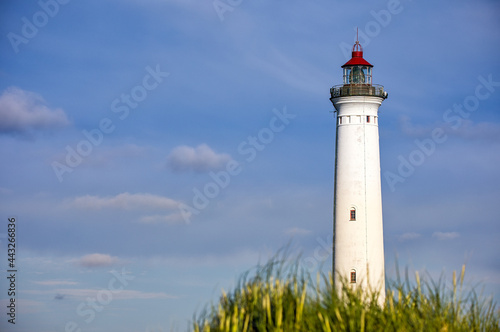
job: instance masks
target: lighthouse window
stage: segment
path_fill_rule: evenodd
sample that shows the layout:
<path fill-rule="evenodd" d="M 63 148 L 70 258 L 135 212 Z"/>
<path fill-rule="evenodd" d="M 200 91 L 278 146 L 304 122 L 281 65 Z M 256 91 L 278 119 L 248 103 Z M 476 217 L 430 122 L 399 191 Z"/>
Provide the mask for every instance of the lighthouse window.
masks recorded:
<path fill-rule="evenodd" d="M 356 271 L 351 271 L 350 276 L 350 282 L 352 283 L 356 283 Z"/>
<path fill-rule="evenodd" d="M 338 123 L 339 125 L 342 124 L 342 117 L 339 117 L 338 119 Z"/>
<path fill-rule="evenodd" d="M 370 116 L 368 116 L 366 117 L 367 123 L 370 123 Z"/>
<path fill-rule="evenodd" d="M 355 209 L 351 209 L 350 212 L 350 221 L 355 221 L 356 219 L 356 211 Z"/>

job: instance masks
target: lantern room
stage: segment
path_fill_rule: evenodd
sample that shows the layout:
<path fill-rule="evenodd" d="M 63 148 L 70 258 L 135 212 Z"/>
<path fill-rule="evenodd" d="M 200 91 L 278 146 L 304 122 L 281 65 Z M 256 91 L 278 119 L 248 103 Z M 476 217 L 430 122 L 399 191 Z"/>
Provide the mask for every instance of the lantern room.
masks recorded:
<path fill-rule="evenodd" d="M 365 84 L 372 85 L 372 65 L 366 61 L 363 57 L 363 50 L 358 40 L 353 46 L 352 53 L 352 58 L 346 63 L 342 66 L 343 70 L 343 84 Z"/>
<path fill-rule="evenodd" d="M 343 72 L 343 84 L 334 86 L 330 90 L 331 96 L 330 100 L 335 104 L 334 100 L 335 98 L 351 96 L 374 96 L 386 99 L 388 95 L 383 86 L 375 84 L 372 84 L 372 70 L 373 66 L 363 58 L 363 50 L 358 40 L 357 39 L 352 49 L 352 58 L 342 66 Z"/>

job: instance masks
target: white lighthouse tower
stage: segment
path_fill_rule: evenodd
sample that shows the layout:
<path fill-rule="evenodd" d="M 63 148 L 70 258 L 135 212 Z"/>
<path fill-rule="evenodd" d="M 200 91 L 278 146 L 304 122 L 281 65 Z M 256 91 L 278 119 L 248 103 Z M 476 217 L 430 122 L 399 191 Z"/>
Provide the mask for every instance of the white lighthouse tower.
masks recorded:
<path fill-rule="evenodd" d="M 378 120 L 378 108 L 387 95 L 382 86 L 372 84 L 372 65 L 364 59 L 361 45 L 357 40 L 352 49 L 352 58 L 343 65 L 343 84 L 331 88 L 331 99 L 336 111 L 335 185 L 334 194 L 334 237 L 333 270 L 335 284 L 339 290 L 343 280 L 355 287 L 361 287 L 366 290 L 379 292 L 379 303 L 383 303 L 385 296 L 385 282 L 382 211 Z"/>

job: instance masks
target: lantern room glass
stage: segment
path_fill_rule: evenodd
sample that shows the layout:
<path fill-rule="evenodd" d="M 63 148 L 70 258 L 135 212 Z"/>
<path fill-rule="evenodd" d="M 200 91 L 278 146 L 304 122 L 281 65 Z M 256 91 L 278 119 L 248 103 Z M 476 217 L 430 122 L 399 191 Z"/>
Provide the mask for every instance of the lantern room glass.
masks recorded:
<path fill-rule="evenodd" d="M 372 68 L 368 66 L 347 66 L 343 68 L 343 84 L 367 84 L 372 85 Z"/>

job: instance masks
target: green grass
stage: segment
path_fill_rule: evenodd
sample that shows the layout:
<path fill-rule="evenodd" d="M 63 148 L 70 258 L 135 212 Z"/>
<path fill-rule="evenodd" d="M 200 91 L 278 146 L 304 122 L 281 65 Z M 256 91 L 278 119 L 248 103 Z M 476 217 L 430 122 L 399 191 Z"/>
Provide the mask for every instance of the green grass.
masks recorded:
<path fill-rule="evenodd" d="M 379 307 L 376 293 L 369 294 L 353 289 L 346 282 L 339 292 L 335 289 L 331 274 L 317 276 L 315 281 L 297 262 L 291 262 L 277 256 L 263 266 L 259 266 L 252 272 L 248 272 L 241 276 L 234 290 L 227 293 L 223 292 L 218 302 L 209 306 L 202 312 L 194 317 L 193 328 L 194 332 L 279 331 L 411 331 L 499 331 L 499 314 L 493 301 L 483 299 L 472 290 L 464 294 L 464 283 L 465 265 L 458 276 L 454 271 L 451 283 L 447 284 L 442 277 L 437 281 L 423 279 L 416 273 L 414 282 L 410 281 L 407 274 L 403 282 L 398 274 L 397 281 L 387 283 L 385 305 Z"/>

